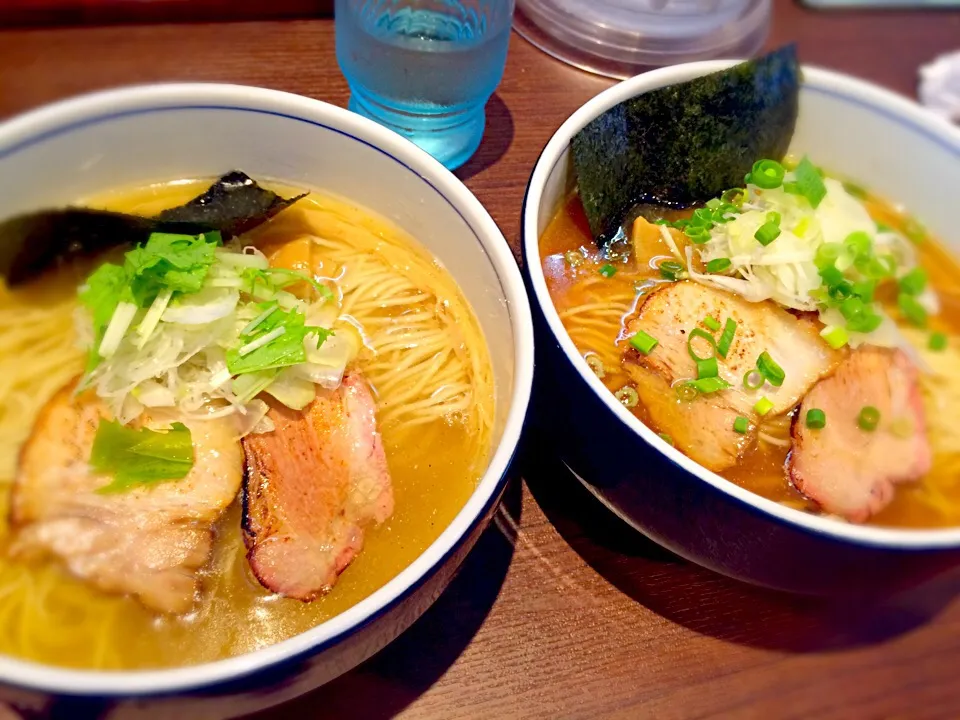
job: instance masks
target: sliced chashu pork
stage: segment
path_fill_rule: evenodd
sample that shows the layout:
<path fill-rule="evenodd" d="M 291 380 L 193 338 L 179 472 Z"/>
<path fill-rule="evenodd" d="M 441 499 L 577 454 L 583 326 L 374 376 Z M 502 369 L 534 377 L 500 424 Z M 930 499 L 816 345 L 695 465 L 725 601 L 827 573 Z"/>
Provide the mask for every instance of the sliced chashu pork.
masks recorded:
<path fill-rule="evenodd" d="M 811 320 L 794 316 L 771 302 L 751 303 L 724 291 L 689 282 L 669 283 L 649 295 L 627 328 L 631 336 L 641 329 L 658 340 L 658 346 L 647 356 L 629 347 L 624 356 L 624 365 L 657 429 L 670 435 L 678 448 L 707 469 L 719 471 L 732 467 L 753 439 L 758 418 L 752 407 L 762 397 L 767 397 L 774 405 L 766 417 L 772 418 L 793 408 L 813 385 L 839 362 L 840 356 L 819 337 L 817 325 Z M 689 332 L 698 327 L 720 338 L 722 331 L 710 332 L 702 322 L 710 316 L 724 325 L 729 317 L 737 323 L 735 336 L 726 358 L 717 356 L 720 376 L 731 384 L 732 388 L 686 401 L 679 400 L 673 385 L 697 377 L 696 365 L 688 350 Z M 786 377 L 780 388 L 767 384 L 754 392 L 743 386 L 744 374 L 756 367 L 758 356 L 765 351 L 784 369 Z M 751 420 L 749 433 L 741 434 L 734 431 L 734 422 L 739 415 Z M 695 346 L 702 356 L 705 342 Z"/>
<path fill-rule="evenodd" d="M 54 555 L 64 562 L 71 572 L 106 591 L 133 594 L 147 607 L 167 613 L 184 613 L 193 605 L 199 588 L 199 572 L 211 553 L 214 523 L 235 498 L 242 480 L 242 455 L 235 425 L 231 419 L 181 420 L 191 430 L 195 457 L 194 467 L 183 480 L 158 483 L 120 493 L 100 494 L 96 490 L 110 484 L 112 478 L 91 471 L 88 463 L 99 420 L 111 417 L 107 409 L 91 392 L 74 398 L 72 384 L 58 392 L 44 407 L 22 452 L 12 498 L 11 522 L 16 534 L 11 552 L 18 555 Z M 169 422 L 156 422 L 146 418 L 142 424 L 153 429 L 169 428 Z"/>
<path fill-rule="evenodd" d="M 902 351 L 863 346 L 849 355 L 831 376 L 820 381 L 805 397 L 793 426 L 793 446 L 788 465 L 789 476 L 797 489 L 819 504 L 823 510 L 861 523 L 878 512 L 892 500 L 896 484 L 918 480 L 931 469 L 932 455 L 926 434 L 924 414 L 917 369 Z M 857 422 L 860 412 L 866 406 L 876 407 L 880 414 L 880 422 L 874 431 L 862 430 Z M 820 408 L 826 415 L 826 427 L 818 430 L 807 428 L 804 420 L 807 410 Z"/>
<path fill-rule="evenodd" d="M 250 567 L 263 586 L 277 593 L 308 602 L 329 590 L 362 547 L 365 524 L 384 522 L 393 512 L 393 492 L 382 441 L 376 427 L 375 401 L 365 380 L 358 372 L 348 372 L 338 390 L 331 391 L 318 388 L 315 400 L 302 411 L 295 411 L 273 402 L 268 415 L 276 427 L 271 433 L 247 436 L 243 442 L 246 459 L 246 475 L 244 483 L 244 529 Z"/>

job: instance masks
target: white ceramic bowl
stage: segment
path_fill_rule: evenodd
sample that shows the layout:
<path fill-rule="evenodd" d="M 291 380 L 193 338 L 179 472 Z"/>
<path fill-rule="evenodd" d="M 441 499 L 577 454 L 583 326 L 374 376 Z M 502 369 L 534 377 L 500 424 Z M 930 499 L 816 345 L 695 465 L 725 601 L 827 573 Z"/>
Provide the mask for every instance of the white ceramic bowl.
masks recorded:
<path fill-rule="evenodd" d="M 736 61 L 712 61 L 682 65 L 646 73 L 623 82 L 596 96 L 572 115 L 551 138 L 536 165 L 528 185 L 522 222 L 525 269 L 533 297 L 538 336 L 538 385 L 550 386 L 543 395 L 550 398 L 562 386 L 565 407 L 576 408 L 567 441 L 565 427 L 557 428 L 557 443 L 568 466 L 600 500 L 631 525 L 680 555 L 724 573 L 763 585 L 808 592 L 867 587 L 929 572 L 955 559 L 953 550 L 960 547 L 960 529 L 902 530 L 849 524 L 795 510 L 753 494 L 698 465 L 657 436 L 614 398 L 589 368 L 569 338 L 550 299 L 542 270 L 538 238 L 575 182 L 569 151 L 571 138 L 590 121 L 618 103 L 649 90 L 681 82 L 730 66 Z M 960 252 L 956 220 L 957 189 L 960 185 L 960 130 L 902 97 L 862 81 L 827 70 L 804 67 L 797 128 L 789 151 L 808 155 L 834 173 L 855 180 L 908 208 L 953 250 Z"/>
<path fill-rule="evenodd" d="M 461 512 L 422 555 L 382 588 L 340 615 L 291 639 L 232 659 L 179 669 L 129 672 L 91 672 L 60 669 L 0 656 L 0 681 L 10 687 L 5 694 L 34 705 L 47 693 L 117 697 L 195 694 L 183 701 L 167 697 L 116 708 L 110 717 L 125 717 L 128 710 L 141 718 L 143 707 L 165 702 L 164 716 L 208 718 L 250 712 L 311 689 L 353 667 L 392 640 L 424 611 L 445 585 L 487 522 L 504 488 L 507 468 L 514 454 L 526 412 L 532 379 L 533 353 L 530 309 L 518 268 L 507 243 L 488 213 L 460 181 L 412 143 L 368 120 L 326 103 L 276 91 L 231 85 L 171 84 L 127 88 L 84 96 L 41 108 L 0 125 L 0 216 L 71 202 L 112 188 L 190 177 L 214 177 L 232 169 L 306 188 L 328 189 L 388 218 L 417 238 L 456 278 L 482 324 L 493 361 L 497 392 L 495 450 L 486 472 Z"/>

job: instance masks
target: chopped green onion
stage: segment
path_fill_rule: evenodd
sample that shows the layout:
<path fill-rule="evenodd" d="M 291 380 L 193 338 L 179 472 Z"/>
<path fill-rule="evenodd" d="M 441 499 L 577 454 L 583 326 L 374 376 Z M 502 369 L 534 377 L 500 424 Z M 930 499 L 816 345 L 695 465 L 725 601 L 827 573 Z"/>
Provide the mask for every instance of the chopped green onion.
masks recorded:
<path fill-rule="evenodd" d="M 751 369 L 744 374 L 743 379 L 743 386 L 752 391 L 758 389 L 765 383 L 765 379 L 759 371 L 755 369 Z"/>
<path fill-rule="evenodd" d="M 564 257 L 567 263 L 572 267 L 577 267 L 585 261 L 583 254 L 577 251 L 571 250 L 564 253 Z"/>
<path fill-rule="evenodd" d="M 754 236 L 757 241 L 763 246 L 767 246 L 777 239 L 781 233 L 779 226 L 770 222 L 765 222 L 756 232 Z"/>
<path fill-rule="evenodd" d="M 921 267 L 916 267 L 899 279 L 898 284 L 901 292 L 916 296 L 923 292 L 927 283 L 927 274 Z"/>
<path fill-rule="evenodd" d="M 286 332 L 286 326 L 279 326 L 246 344 L 242 345 L 238 350 L 238 355 L 242 358 L 278 338 Z"/>
<path fill-rule="evenodd" d="M 722 327 L 718 320 L 709 316 L 704 318 L 703 322 L 710 330 L 715 331 L 719 330 Z"/>
<path fill-rule="evenodd" d="M 759 356 L 757 362 L 757 369 L 770 384 L 780 388 L 785 379 L 785 373 L 781 366 L 775 362 L 768 352 L 764 351 Z"/>
<path fill-rule="evenodd" d="M 732 188 L 723 192 L 720 199 L 723 204 L 729 204 L 739 208 L 742 204 L 745 197 L 745 189 L 741 188 Z"/>
<path fill-rule="evenodd" d="M 859 257 L 868 255 L 871 251 L 872 247 L 872 241 L 869 235 L 863 231 L 855 231 L 847 236 L 843 242 L 843 246 L 851 251 L 854 257 Z"/>
<path fill-rule="evenodd" d="M 748 432 L 749 426 L 749 422 L 748 418 L 742 416 L 738 416 L 735 420 L 733 426 L 734 431 L 740 434 L 744 434 Z"/>
<path fill-rule="evenodd" d="M 678 280 L 684 271 L 684 267 L 680 263 L 672 261 L 664 261 L 659 266 L 659 271 L 662 278 L 673 281 Z"/>
<path fill-rule="evenodd" d="M 599 272 L 603 277 L 608 278 L 612 277 L 617 273 L 617 269 L 614 265 L 610 264 L 605 264 L 600 268 Z"/>
<path fill-rule="evenodd" d="M 717 345 L 717 351 L 722 357 L 726 358 L 733 341 L 737 327 L 737 323 L 732 318 L 728 318 L 725 323 L 724 329 L 719 342 Z"/>
<path fill-rule="evenodd" d="M 605 368 L 603 363 L 599 356 L 592 354 L 586 357 L 585 359 L 588 365 L 598 378 L 603 379 L 605 376 Z"/>
<path fill-rule="evenodd" d="M 716 258 L 706 263 L 706 270 L 710 273 L 717 273 L 722 272 L 728 269 L 733 265 L 729 258 Z"/>
<path fill-rule="evenodd" d="M 663 433 L 658 433 L 658 436 L 669 445 L 674 446 L 675 444 L 672 438 L 669 434 Z"/>
<path fill-rule="evenodd" d="M 702 394 L 710 394 L 731 387 L 730 383 L 718 377 L 709 377 L 688 381 L 685 385 L 693 388 L 698 392 Z"/>
<path fill-rule="evenodd" d="M 893 232 L 893 230 L 890 226 L 882 222 L 878 221 L 874 224 L 876 225 L 876 230 L 878 233 Z"/>
<path fill-rule="evenodd" d="M 781 164 L 775 160 L 763 159 L 755 162 L 750 172 L 750 178 L 753 184 L 763 189 L 771 189 L 779 187 L 782 183 L 785 175 L 785 170 Z"/>
<path fill-rule="evenodd" d="M 898 297 L 898 305 L 900 310 L 904 317 L 917 327 L 925 327 L 927 323 L 927 313 L 925 309 L 914 296 L 907 293 L 901 292 Z"/>
<path fill-rule="evenodd" d="M 659 344 L 656 339 L 642 330 L 640 330 L 629 339 L 629 343 L 642 354 L 647 355 Z"/>
<path fill-rule="evenodd" d="M 697 398 L 699 394 L 698 390 L 689 383 L 682 383 L 675 386 L 675 392 L 678 399 L 682 402 L 691 402 Z"/>
<path fill-rule="evenodd" d="M 874 296 L 877 284 L 876 280 L 871 279 L 865 280 L 854 282 L 851 290 L 854 296 L 858 297 L 866 303 L 870 303 L 874 301 Z"/>
<path fill-rule="evenodd" d="M 942 332 L 935 332 L 930 335 L 928 346 L 932 351 L 942 351 L 946 349 L 948 344 L 948 339 L 946 334 Z"/>
<path fill-rule="evenodd" d="M 820 171 L 805 156 L 794 170 L 796 181 L 796 193 L 805 197 L 813 208 L 817 208 L 827 193 Z"/>
<path fill-rule="evenodd" d="M 700 328 L 696 328 L 690 331 L 688 338 L 688 351 L 691 357 L 695 362 L 715 356 L 717 351 L 717 343 L 713 336 Z M 713 353 L 708 356 L 700 356 L 694 351 L 693 344 L 693 340 L 697 337 L 705 339 L 713 349 Z"/>
<path fill-rule="evenodd" d="M 685 227 L 684 232 L 691 241 L 695 244 L 703 244 L 710 240 L 710 233 L 708 229 L 702 226 L 691 226 L 693 225 Z"/>
<path fill-rule="evenodd" d="M 248 336 L 260 325 L 271 316 L 274 312 L 278 310 L 279 306 L 274 302 L 266 309 L 241 330 L 241 336 Z"/>
<path fill-rule="evenodd" d="M 839 349 L 846 345 L 849 341 L 849 336 L 845 328 L 838 326 L 826 326 L 820 333 L 821 337 L 834 349 Z"/>
<path fill-rule="evenodd" d="M 705 207 L 711 210 L 715 210 L 721 207 L 722 201 L 718 198 L 712 198 L 706 202 Z"/>
<path fill-rule="evenodd" d="M 718 363 L 716 357 L 711 357 L 706 359 L 696 361 L 698 379 L 718 377 L 719 373 Z"/>
<path fill-rule="evenodd" d="M 764 416 L 771 411 L 774 406 L 774 403 L 766 397 L 761 397 L 753 407 L 754 411 L 760 416 Z"/>
<path fill-rule="evenodd" d="M 775 225 L 779 226 L 781 222 L 781 213 L 773 211 L 768 213 L 767 212 L 766 221 Z"/>
<path fill-rule="evenodd" d="M 814 429 L 824 429 L 826 422 L 826 417 L 823 410 L 816 408 L 812 408 L 806 412 L 805 423 L 807 428 Z"/>
<path fill-rule="evenodd" d="M 814 262 L 817 267 L 821 271 L 828 268 L 833 268 L 844 247 L 839 243 L 824 243 L 817 248 L 815 255 Z"/>
<path fill-rule="evenodd" d="M 860 412 L 857 421 L 860 428 L 866 431 L 874 431 L 878 426 L 880 418 L 880 412 L 875 406 L 864 406 Z"/>
<path fill-rule="evenodd" d="M 630 408 L 636 407 L 639 402 L 639 397 L 637 392 L 633 387 L 625 386 L 616 391 L 615 396 L 625 407 Z"/>

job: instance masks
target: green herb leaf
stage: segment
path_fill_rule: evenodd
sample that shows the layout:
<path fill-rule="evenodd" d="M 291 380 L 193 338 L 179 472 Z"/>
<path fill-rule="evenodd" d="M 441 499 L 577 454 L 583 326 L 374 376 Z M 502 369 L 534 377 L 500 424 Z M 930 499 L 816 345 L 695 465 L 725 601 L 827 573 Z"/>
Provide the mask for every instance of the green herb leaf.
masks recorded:
<path fill-rule="evenodd" d="M 255 337 L 242 346 L 227 351 L 226 356 L 228 369 L 232 375 L 251 373 L 298 364 L 306 361 L 306 351 L 304 347 L 304 338 L 312 332 L 318 336 L 317 348 L 321 345 L 332 332 L 323 328 L 305 325 L 304 315 L 296 310 L 288 311 L 277 310 L 269 315 L 256 329 Z M 283 332 L 265 344 L 241 355 L 241 349 L 254 343 L 281 327 Z"/>
<path fill-rule="evenodd" d="M 798 165 L 795 170 L 796 184 L 796 192 L 801 195 L 807 198 L 813 208 L 817 208 L 826 194 L 826 188 L 820 173 L 816 166 L 805 156 Z"/>
<path fill-rule="evenodd" d="M 101 420 L 95 436 L 90 459 L 91 466 L 98 472 L 114 476 L 111 483 L 98 489 L 98 493 L 122 492 L 140 486 L 158 482 L 183 479 L 195 464 L 191 433 L 187 427 L 180 423 L 174 423 L 169 431 L 156 431 L 144 428 L 139 430 L 126 427 L 115 421 Z"/>
<path fill-rule="evenodd" d="M 213 242 L 209 242 L 206 235 L 195 236 L 166 233 L 152 233 L 145 245 L 137 247 L 125 254 L 125 268 L 130 279 L 131 290 L 136 302 L 142 307 L 149 305 L 162 288 L 187 293 L 194 293 L 199 291 L 215 258 L 218 234 L 209 234 Z"/>

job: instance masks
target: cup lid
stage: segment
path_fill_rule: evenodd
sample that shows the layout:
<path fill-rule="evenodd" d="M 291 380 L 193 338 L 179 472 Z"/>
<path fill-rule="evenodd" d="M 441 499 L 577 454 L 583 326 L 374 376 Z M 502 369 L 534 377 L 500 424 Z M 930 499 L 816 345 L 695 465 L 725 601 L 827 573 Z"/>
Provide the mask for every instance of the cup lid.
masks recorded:
<path fill-rule="evenodd" d="M 514 26 L 522 36 L 545 52 L 578 68 L 610 77 L 625 78 L 655 67 L 722 57 L 741 57 L 753 55 L 762 47 L 769 30 L 772 0 L 518 0 Z"/>

